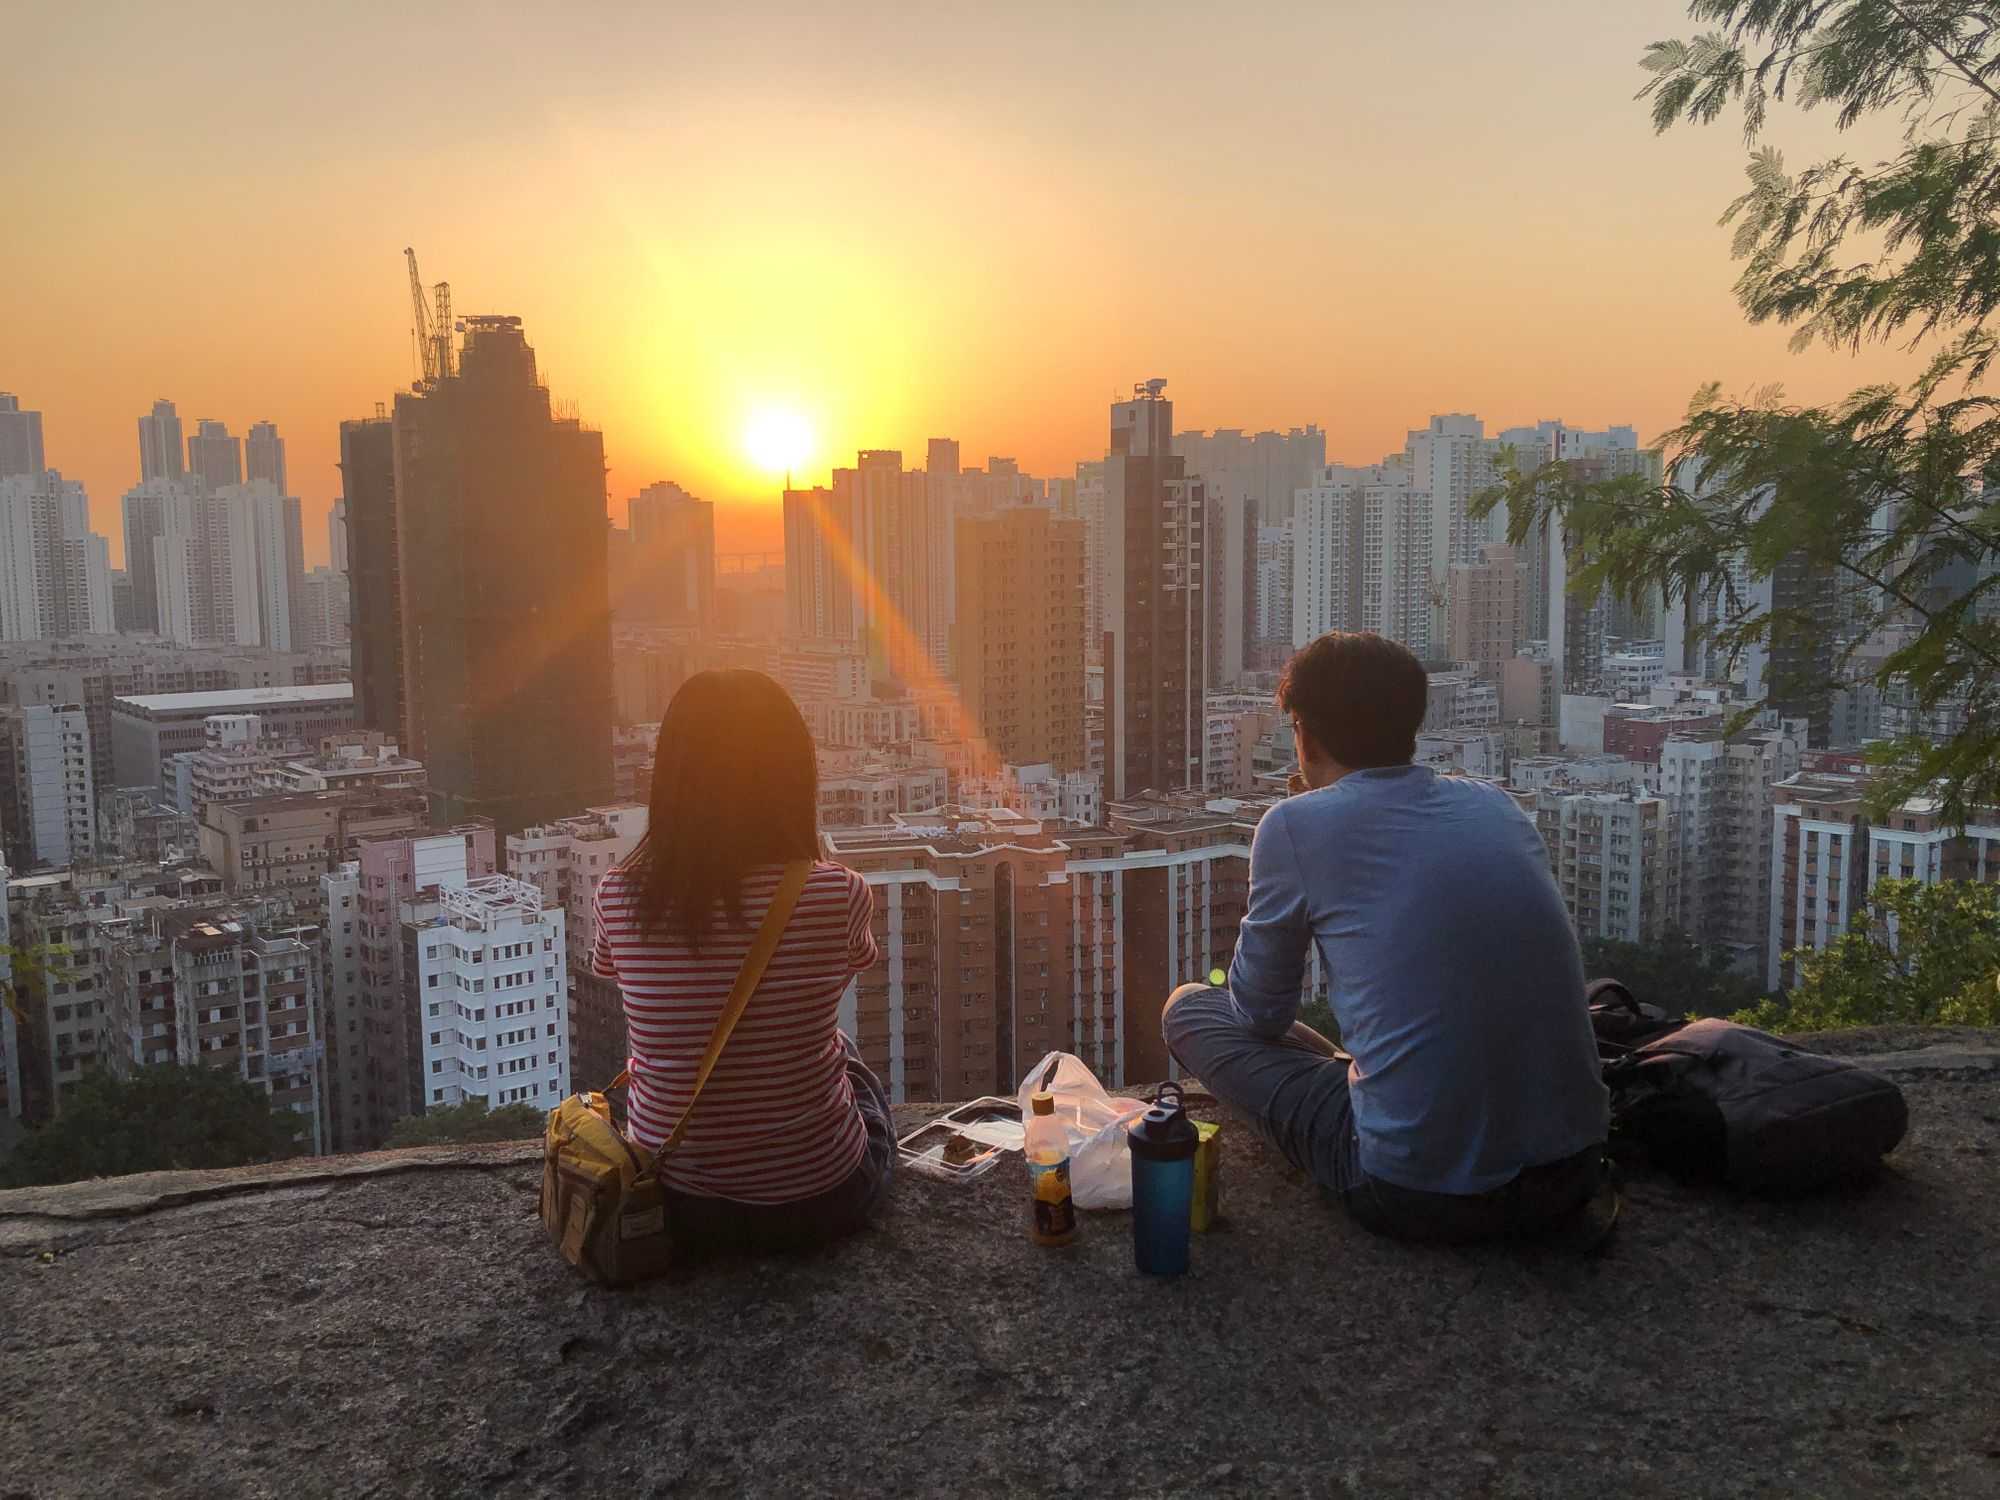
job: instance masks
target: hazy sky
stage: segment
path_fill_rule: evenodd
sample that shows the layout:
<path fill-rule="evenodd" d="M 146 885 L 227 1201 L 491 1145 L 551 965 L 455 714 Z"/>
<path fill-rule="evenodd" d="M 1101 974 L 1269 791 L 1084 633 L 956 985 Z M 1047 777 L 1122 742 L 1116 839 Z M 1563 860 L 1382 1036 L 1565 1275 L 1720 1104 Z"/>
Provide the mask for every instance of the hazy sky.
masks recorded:
<path fill-rule="evenodd" d="M 1557 415 L 1584 426 L 1630 421 L 1654 437 L 1707 378 L 1819 400 L 1911 368 L 1904 355 L 1789 354 L 1785 330 L 1743 325 L 1719 212 L 1738 189 L 1745 148 L 1733 123 L 1654 137 L 1635 93 L 1644 43 L 1690 31 L 1677 0 L 1464 0 L 1206 4 L 720 4 L 275 7 L 80 3 L 16 7 L 0 65 L 0 386 L 44 413 L 49 461 L 88 485 L 98 523 L 119 552 L 118 495 L 137 479 L 136 418 L 163 395 L 193 420 L 277 421 L 306 510 L 309 560 L 323 559 L 340 418 L 366 415 L 412 378 L 404 244 L 415 245 L 426 280 L 450 279 L 458 311 L 519 313 L 553 390 L 605 433 L 612 513 L 653 478 L 772 514 L 779 482 L 746 457 L 743 430 L 760 410 L 796 409 L 817 434 L 802 479 L 867 446 L 899 446 L 918 464 L 928 435 L 958 436 L 968 465 L 1002 453 L 1043 474 L 1103 453 L 1107 402 L 1148 376 L 1167 376 L 1180 427 L 1324 425 L 1333 459 L 1373 461 L 1433 411 L 1474 410 L 1495 426 Z M 1823 121 L 1779 112 L 1770 135 L 1800 164 L 1833 139 Z M 744 511 L 724 514 L 724 544 L 777 545 Z"/>

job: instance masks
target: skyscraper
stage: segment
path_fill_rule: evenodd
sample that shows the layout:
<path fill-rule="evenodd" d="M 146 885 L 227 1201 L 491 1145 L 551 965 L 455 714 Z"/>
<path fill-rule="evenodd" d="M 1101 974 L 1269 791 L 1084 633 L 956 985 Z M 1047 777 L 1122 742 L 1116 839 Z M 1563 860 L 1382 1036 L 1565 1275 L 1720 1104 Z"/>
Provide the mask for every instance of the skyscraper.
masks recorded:
<path fill-rule="evenodd" d="M 1520 567 L 1512 547 L 1489 544 L 1483 548 L 1480 563 L 1452 565 L 1450 580 L 1448 653 L 1453 661 L 1475 663 L 1483 680 L 1498 684 L 1506 664 L 1514 658 L 1524 638 Z"/>
<path fill-rule="evenodd" d="M 239 501 L 241 486 L 229 486 L 220 494 L 208 492 L 193 483 L 163 485 L 158 506 L 159 530 L 152 543 L 158 633 L 185 646 L 248 645 L 260 643 L 254 508 Z M 132 495 L 128 495 L 128 547 L 129 542 Z"/>
<path fill-rule="evenodd" d="M 1122 800 L 1148 789 L 1164 791 L 1203 786 L 1204 707 L 1207 672 L 1206 542 L 1207 520 L 1204 484 L 1187 474 L 1185 461 L 1172 451 L 1172 403 L 1163 397 L 1164 379 L 1135 385 L 1134 399 L 1112 405 L 1109 450 L 1105 462 L 1103 610 L 1105 616 L 1106 796 Z"/>
<path fill-rule="evenodd" d="M 126 572 L 131 593 L 132 629 L 144 632 L 162 632 L 155 541 L 164 534 L 168 508 L 193 494 L 193 483 L 177 469 L 171 476 L 149 476 L 122 497 L 122 506 Z M 142 436 L 147 422 L 154 419 L 141 419 Z"/>
<path fill-rule="evenodd" d="M 931 539 L 932 521 L 925 473 L 904 471 L 899 450 L 861 450 L 854 469 L 833 471 L 835 495 L 846 489 L 853 495 L 852 513 L 858 525 L 859 557 L 866 583 L 857 596 L 858 614 L 873 680 L 915 682 L 945 671 L 949 664 L 946 616 L 946 590 Z"/>
<path fill-rule="evenodd" d="M 964 710 L 986 753 L 985 771 L 1002 764 L 1048 763 L 1061 773 L 1085 768 L 1083 619 L 1084 601 L 1083 525 L 1080 521 L 1062 519 L 1043 506 L 1019 506 L 959 519 L 956 544 L 958 619 L 955 654 Z"/>
<path fill-rule="evenodd" d="M 1293 521 L 1293 643 L 1301 646 L 1329 630 L 1371 631 L 1401 642 L 1422 658 L 1431 655 L 1434 593 L 1430 585 L 1432 497 L 1414 486 L 1409 468 L 1400 455 L 1384 464 L 1361 466 L 1329 465 L 1316 483 L 1300 491 Z"/>
<path fill-rule="evenodd" d="M 154 480 L 179 478 L 184 472 L 182 426 L 173 402 L 162 399 L 154 403 L 151 413 L 138 419 L 138 428 L 141 464 L 141 485 Z"/>
<path fill-rule="evenodd" d="M 278 434 L 275 424 L 265 420 L 250 427 L 246 445 L 247 479 L 252 482 L 263 480 L 269 482 L 280 494 L 287 493 L 285 442 Z"/>
<path fill-rule="evenodd" d="M 261 479 L 220 491 L 217 498 L 225 504 L 248 511 L 248 524 L 231 529 L 248 537 L 253 553 L 246 559 L 232 559 L 232 569 L 249 569 L 255 602 L 255 640 L 245 642 L 247 631 L 239 628 L 238 641 L 284 650 L 303 650 L 308 633 L 300 501 L 285 494 L 270 481 Z"/>
<path fill-rule="evenodd" d="M 628 501 L 628 524 L 631 542 L 629 585 L 634 594 L 635 617 L 659 624 L 692 627 L 705 632 L 713 628 L 716 562 L 713 505 L 689 494 L 677 483 L 662 481 L 646 487 Z"/>
<path fill-rule="evenodd" d="M 201 488 L 211 493 L 226 486 L 240 485 L 244 478 L 241 440 L 230 434 L 223 422 L 203 419 L 197 423 L 197 434 L 188 438 L 188 470 L 196 479 Z"/>
<path fill-rule="evenodd" d="M 843 643 L 858 645 L 861 637 L 856 580 L 858 565 L 858 527 L 854 517 L 855 499 L 851 487 L 839 493 L 824 487 L 786 490 L 783 500 L 785 579 L 785 634 L 796 640 L 828 644 Z"/>
<path fill-rule="evenodd" d="M 0 479 L 21 475 L 38 475 L 46 469 L 42 431 L 42 414 L 38 411 L 23 411 L 15 395 L 0 392 Z"/>
<path fill-rule="evenodd" d="M 403 615 L 398 556 L 394 425 L 387 417 L 341 422 L 340 443 L 346 564 L 350 587 L 351 653 L 357 720 L 362 727 L 396 735 L 406 750 L 411 744 L 405 722 Z"/>
<path fill-rule="evenodd" d="M 80 482 L 65 480 L 56 470 L 0 478 L 0 640 L 31 640 L 110 632 L 113 624 L 107 539 L 90 531 L 87 497 Z"/>
<path fill-rule="evenodd" d="M 489 816 L 503 833 L 610 800 L 613 703 L 605 525 L 605 469 L 601 434 L 554 415 L 517 317 L 469 317 L 458 371 L 395 398 L 394 471 L 405 673 L 405 751 L 428 764 L 434 817 L 443 822 Z"/>

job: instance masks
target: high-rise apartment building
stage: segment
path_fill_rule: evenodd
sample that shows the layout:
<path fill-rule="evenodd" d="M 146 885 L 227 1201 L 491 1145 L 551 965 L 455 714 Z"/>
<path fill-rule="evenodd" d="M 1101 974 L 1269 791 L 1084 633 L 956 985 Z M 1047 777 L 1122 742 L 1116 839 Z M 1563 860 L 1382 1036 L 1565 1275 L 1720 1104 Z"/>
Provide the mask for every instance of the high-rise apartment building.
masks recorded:
<path fill-rule="evenodd" d="M 1674 810 L 1680 875 L 1678 911 L 1674 926 L 1731 950 L 1753 971 L 1763 970 L 1772 901 L 1772 786 L 1799 773 L 1805 738 L 1796 724 L 1730 739 L 1718 727 L 1668 735 L 1658 752 L 1658 789 Z"/>
<path fill-rule="evenodd" d="M 1281 665 L 1293 648 L 1294 531 L 1290 524 L 1263 526 L 1258 530 L 1252 596 L 1253 648 L 1247 665 L 1265 671 Z"/>
<path fill-rule="evenodd" d="M 171 475 L 150 475 L 121 498 L 126 569 L 131 595 L 132 627 L 139 632 L 156 633 L 160 631 L 159 562 L 155 544 L 166 532 L 170 510 L 194 497 L 193 485 L 178 471 Z M 147 422 L 155 419 L 141 419 L 142 438 Z"/>
<path fill-rule="evenodd" d="M 46 470 L 41 411 L 22 410 L 18 397 L 0 391 L 0 481 L 15 476 L 38 476 Z"/>
<path fill-rule="evenodd" d="M 552 1110 L 570 1090 L 566 921 L 562 907 L 546 904 L 537 888 L 501 874 L 439 889 L 435 902 L 405 914 L 401 927 L 416 1001 L 422 1006 L 421 1086 L 426 1108 L 447 1107 L 478 1098 L 494 1108 L 517 1103 Z"/>
<path fill-rule="evenodd" d="M 1203 478 L 1212 502 L 1220 495 L 1232 496 L 1254 509 L 1257 526 L 1284 526 L 1290 522 L 1296 491 L 1311 484 L 1327 464 L 1324 432 L 1315 424 L 1282 432 L 1270 431 L 1247 434 L 1240 429 L 1194 430 L 1175 434 L 1174 450 L 1186 460 L 1189 473 Z"/>
<path fill-rule="evenodd" d="M 304 645 L 309 648 L 349 646 L 351 635 L 350 584 L 346 572 L 328 568 L 314 568 L 304 577 Z"/>
<path fill-rule="evenodd" d="M 1106 482 L 1106 464 L 1099 460 L 1078 462 L 1075 475 L 1075 502 L 1077 514 L 1084 521 L 1086 570 L 1085 626 L 1087 661 L 1091 666 L 1101 666 L 1102 645 L 1106 631 L 1105 595 L 1106 561 L 1104 553 Z"/>
<path fill-rule="evenodd" d="M 470 317 L 457 372 L 395 398 L 393 486 L 403 641 L 404 749 L 427 764 L 437 822 L 489 816 L 504 833 L 610 799 L 613 704 L 605 520 L 605 475 L 602 435 L 554 413 L 517 317 Z M 349 481 L 350 524 L 358 521 L 360 498 Z"/>
<path fill-rule="evenodd" d="M 994 508 L 967 495 L 959 442 L 952 438 L 931 438 L 927 444 L 925 484 L 930 556 L 927 567 L 941 596 L 937 607 L 938 625 L 945 639 L 941 670 L 948 674 L 956 669 L 954 628 L 957 621 L 955 549 L 958 518 L 974 508 L 985 510 Z"/>
<path fill-rule="evenodd" d="M 0 846 L 8 866 L 17 872 L 90 860 L 96 847 L 96 791 L 87 718 L 81 706 L 28 704 L 0 708 Z"/>
<path fill-rule="evenodd" d="M 939 519 L 931 504 L 926 473 L 903 470 L 901 454 L 893 450 L 862 450 L 853 469 L 834 469 L 831 487 L 785 492 L 786 633 L 800 640 L 857 645 L 867 656 L 871 681 L 934 682 L 950 668 L 949 585 L 938 569 L 946 554 L 931 535 Z"/>
<path fill-rule="evenodd" d="M 1085 757 L 1084 706 L 1084 530 L 1082 521 L 1061 519 L 1045 506 L 1021 506 L 959 519 L 957 531 L 957 672 L 969 729 L 984 754 L 983 772 L 1003 764 L 1047 762 L 1063 773 L 1082 770 Z"/>
<path fill-rule="evenodd" d="M 197 431 L 187 439 L 188 458 L 187 471 L 200 489 L 211 493 L 224 487 L 241 485 L 244 480 L 242 441 L 228 431 L 226 424 L 216 420 L 202 419 L 197 421 Z"/>
<path fill-rule="evenodd" d="M 1402 642 L 1422 659 L 1431 656 L 1434 594 L 1430 586 L 1432 504 L 1429 496 L 1412 486 L 1410 470 L 1400 460 L 1372 466 L 1328 466 L 1313 484 L 1299 491 L 1293 522 L 1292 642 L 1301 646 L 1329 630 L 1368 631 Z"/>
<path fill-rule="evenodd" d="M 1672 806 L 1664 799 L 1632 789 L 1624 791 L 1580 789 L 1559 782 L 1517 795 L 1533 816 L 1547 846 L 1552 870 L 1579 938 L 1648 942 L 1656 941 L 1674 926 L 1679 912 L 1679 864 Z"/>
<path fill-rule="evenodd" d="M 282 495 L 288 490 L 284 439 L 280 436 L 274 423 L 265 421 L 252 424 L 245 444 L 246 478 L 251 484 L 261 480 L 271 486 Z"/>
<path fill-rule="evenodd" d="M 713 630 L 716 565 L 713 504 L 693 497 L 678 484 L 664 481 L 647 486 L 628 501 L 628 524 L 631 540 L 628 583 L 633 594 L 631 616 L 653 623 L 694 628 L 706 633 Z"/>
<path fill-rule="evenodd" d="M 783 495 L 785 614 L 785 634 L 794 640 L 855 647 L 860 640 L 859 597 L 862 575 L 852 491 L 837 496 L 831 488 L 787 489 Z"/>
<path fill-rule="evenodd" d="M 451 829 L 369 839 L 322 879 L 331 1067 L 330 1118 L 339 1150 L 379 1147 L 396 1119 L 422 1112 L 430 1101 L 424 1057 L 427 1009 L 438 997 L 425 998 L 411 921 L 435 915 L 439 893 L 495 875 L 495 836 L 491 823 L 477 821 Z"/>
<path fill-rule="evenodd" d="M 271 480 L 254 479 L 248 484 L 218 492 L 218 499 L 230 507 L 248 511 L 248 528 L 232 528 L 232 536 L 240 530 L 248 536 L 253 553 L 247 561 L 232 560 L 232 571 L 247 573 L 255 599 L 254 633 L 247 620 L 238 622 L 237 642 L 290 650 L 302 649 L 308 642 L 301 508 L 299 498 L 284 493 Z M 281 445 L 276 466 L 283 470 Z"/>
<path fill-rule="evenodd" d="M 1473 663 L 1485 681 L 1500 683 L 1506 664 L 1516 656 L 1524 639 L 1520 569 L 1512 548 L 1500 543 L 1482 547 L 1479 562 L 1451 566 L 1448 607 L 1450 625 L 1447 650 L 1451 661 Z"/>
<path fill-rule="evenodd" d="M 156 480 L 179 479 L 185 472 L 183 451 L 182 424 L 171 401 L 156 400 L 149 415 L 138 418 L 141 486 Z"/>
<path fill-rule="evenodd" d="M 108 541 L 89 529 L 88 501 L 81 483 L 64 479 L 57 470 L 0 478 L 0 640 L 33 640 L 112 632 L 113 624 Z"/>
<path fill-rule="evenodd" d="M 114 1073 L 165 1063 L 223 1069 L 267 1091 L 274 1109 L 291 1109 L 302 1117 L 306 1152 L 317 1155 L 326 1149 L 324 1077 L 325 1046 L 320 1004 L 318 933 L 311 929 L 264 930 L 253 912 L 208 904 L 178 905 L 144 911 L 110 947 L 111 1000 L 107 1008 L 105 1057 Z"/>
<path fill-rule="evenodd" d="M 1133 400 L 1112 405 L 1109 450 L 1105 460 L 1104 549 L 1106 796 L 1121 799 L 1149 790 L 1164 792 L 1203 786 L 1204 702 L 1208 676 L 1209 631 L 1206 490 L 1172 447 L 1172 403 L 1163 396 L 1164 379 L 1136 385 Z"/>
<path fill-rule="evenodd" d="M 623 1070 L 628 1052 L 622 993 L 617 983 L 591 973 L 588 960 L 596 938 L 594 895 L 603 877 L 630 855 L 645 835 L 649 813 L 644 803 L 619 803 L 533 827 L 506 838 L 507 874 L 538 889 L 545 905 L 563 910 L 568 950 L 568 1053 L 571 1076 L 584 1088 L 601 1088 Z"/>
<path fill-rule="evenodd" d="M 259 644 L 260 614 L 257 562 L 257 526 L 253 507 L 235 501 L 242 487 L 229 485 L 221 491 L 185 484 L 163 499 L 158 510 L 159 531 L 152 544 L 159 634 L 178 644 L 192 646 Z"/>
<path fill-rule="evenodd" d="M 1248 669 L 1289 645 L 1289 616 L 1275 637 L 1260 634 L 1257 592 L 1259 539 L 1262 529 L 1290 525 L 1297 491 L 1313 482 L 1326 465 L 1324 432 L 1314 426 L 1282 433 L 1272 431 L 1249 434 L 1233 429 L 1176 433 L 1173 448 L 1186 462 L 1186 473 L 1203 481 L 1208 512 L 1208 559 L 1210 571 L 1209 686 L 1234 685 Z"/>
<path fill-rule="evenodd" d="M 1849 930 L 1849 924 L 1864 913 L 1871 874 L 1871 831 L 1867 800 L 1869 776 L 1866 772 L 1809 768 L 1773 785 L 1771 792 L 1771 900 L 1765 949 L 1765 982 L 1774 989 L 1794 977 L 1787 953 L 1823 950 Z"/>

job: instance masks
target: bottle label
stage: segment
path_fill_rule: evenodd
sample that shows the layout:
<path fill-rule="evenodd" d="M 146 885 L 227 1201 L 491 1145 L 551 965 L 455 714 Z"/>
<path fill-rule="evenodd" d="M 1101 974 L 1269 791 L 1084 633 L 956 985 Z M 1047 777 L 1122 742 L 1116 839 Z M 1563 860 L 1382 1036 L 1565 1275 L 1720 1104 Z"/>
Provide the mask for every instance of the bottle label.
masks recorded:
<path fill-rule="evenodd" d="M 1072 1196 L 1069 1159 L 1065 1158 L 1058 1163 L 1029 1163 L 1033 1194 L 1034 1224 L 1037 1234 L 1049 1237 L 1065 1236 L 1074 1232 L 1076 1221 Z"/>

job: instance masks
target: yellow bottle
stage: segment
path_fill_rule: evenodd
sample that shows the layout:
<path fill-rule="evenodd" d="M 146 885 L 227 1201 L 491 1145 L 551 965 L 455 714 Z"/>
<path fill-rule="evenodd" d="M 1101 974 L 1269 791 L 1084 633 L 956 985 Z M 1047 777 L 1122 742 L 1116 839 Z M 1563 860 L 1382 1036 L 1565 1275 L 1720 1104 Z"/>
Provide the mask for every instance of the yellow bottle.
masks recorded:
<path fill-rule="evenodd" d="M 1077 1223 L 1071 1188 L 1070 1147 L 1067 1131 L 1053 1114 L 1054 1096 L 1046 1090 L 1031 1095 L 1031 1115 L 1025 1131 L 1024 1148 L 1033 1196 L 1030 1234 L 1035 1243 L 1047 1246 L 1064 1246 L 1074 1241 Z"/>

